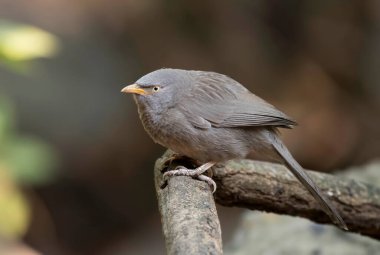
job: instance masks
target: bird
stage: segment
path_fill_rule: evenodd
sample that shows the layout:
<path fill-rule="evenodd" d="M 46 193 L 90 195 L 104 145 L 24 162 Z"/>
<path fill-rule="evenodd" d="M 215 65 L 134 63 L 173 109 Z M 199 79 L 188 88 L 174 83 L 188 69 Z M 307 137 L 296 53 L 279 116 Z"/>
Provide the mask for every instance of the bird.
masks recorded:
<path fill-rule="evenodd" d="M 254 94 L 237 81 L 226 75 L 215 72 L 166 68 L 162 68 L 149 73 L 141 77 L 134 83 L 123 88 L 120 92 L 132 94 L 137 105 L 139 116 L 144 128 L 153 141 L 179 154 L 200 162 L 200 166 L 194 169 L 189 169 L 181 167 L 165 172 L 164 177 L 183 175 L 192 177 L 209 183 L 215 192 L 216 185 L 214 181 L 203 173 L 219 162 L 235 159 L 249 159 L 284 164 L 303 185 L 319 203 L 321 207 L 334 223 L 344 230 L 348 229 L 344 221 L 336 209 L 295 159 L 281 140 L 279 136 L 279 128 L 291 128 L 297 124 L 295 121 L 269 103 Z"/>

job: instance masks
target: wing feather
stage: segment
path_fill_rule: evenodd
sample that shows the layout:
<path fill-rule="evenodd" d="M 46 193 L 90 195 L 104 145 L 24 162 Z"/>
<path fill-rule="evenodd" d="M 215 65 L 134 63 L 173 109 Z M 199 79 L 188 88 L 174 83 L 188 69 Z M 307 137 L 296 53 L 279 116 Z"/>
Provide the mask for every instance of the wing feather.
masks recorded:
<path fill-rule="evenodd" d="M 232 79 L 223 75 L 212 73 L 214 75 L 206 75 L 197 80 L 185 97 L 178 105 L 183 111 L 193 125 L 199 128 L 204 128 L 208 126 L 204 121 L 208 121 L 213 127 L 228 127 L 271 126 L 290 128 L 296 124 L 296 122 L 267 102 L 248 91 L 244 86 Z"/>

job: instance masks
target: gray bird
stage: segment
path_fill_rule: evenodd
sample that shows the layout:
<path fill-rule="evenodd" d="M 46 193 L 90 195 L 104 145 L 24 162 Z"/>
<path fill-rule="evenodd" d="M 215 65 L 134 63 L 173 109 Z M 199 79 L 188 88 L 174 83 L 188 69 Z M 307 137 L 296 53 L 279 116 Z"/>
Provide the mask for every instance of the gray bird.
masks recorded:
<path fill-rule="evenodd" d="M 279 138 L 277 128 L 291 128 L 296 123 L 283 113 L 270 104 L 253 94 L 242 85 L 228 76 L 213 72 L 183 70 L 179 69 L 159 69 L 143 76 L 134 84 L 121 89 L 125 93 L 133 93 L 138 109 L 139 115 L 145 129 L 155 142 L 180 154 L 196 160 L 203 165 L 195 169 L 181 168 L 165 172 L 164 176 L 183 175 L 191 176 L 207 182 L 216 187 L 212 179 L 202 174 L 216 163 L 233 159 L 240 159 L 244 158 L 285 164 L 318 202 L 334 223 L 343 229 L 348 229 L 338 212 L 293 157 Z"/>

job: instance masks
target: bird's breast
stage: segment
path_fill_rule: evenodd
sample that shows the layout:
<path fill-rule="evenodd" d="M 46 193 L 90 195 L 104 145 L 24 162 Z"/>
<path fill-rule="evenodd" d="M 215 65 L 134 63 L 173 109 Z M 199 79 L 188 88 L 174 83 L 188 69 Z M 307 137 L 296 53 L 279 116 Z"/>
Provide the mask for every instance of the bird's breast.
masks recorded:
<path fill-rule="evenodd" d="M 139 110 L 139 116 L 143 125 L 144 128 L 154 141 L 161 144 L 160 139 L 161 141 L 160 137 L 162 137 L 162 118 L 161 114 L 154 114 L 151 112 L 140 109 Z"/>
<path fill-rule="evenodd" d="M 193 151 L 197 143 L 199 143 L 197 131 L 194 128 L 180 112 L 173 108 L 172 108 L 160 113 L 154 113 L 151 111 L 147 111 L 143 109 L 139 109 L 139 115 L 145 130 L 155 142 L 160 144 L 165 147 L 177 152 L 188 156 L 192 156 L 189 150 Z"/>

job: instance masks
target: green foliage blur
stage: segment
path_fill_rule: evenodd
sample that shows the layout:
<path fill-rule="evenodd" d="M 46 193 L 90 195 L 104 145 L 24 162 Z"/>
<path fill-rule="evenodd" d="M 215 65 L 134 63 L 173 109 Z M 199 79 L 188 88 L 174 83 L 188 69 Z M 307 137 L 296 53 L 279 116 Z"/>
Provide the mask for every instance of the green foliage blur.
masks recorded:
<path fill-rule="evenodd" d="M 13 22 L 5 20 L 0 20 L 0 62 L 5 66 L 18 72 L 26 72 L 31 65 L 31 60 L 43 57 L 50 57 L 56 54 L 59 48 L 58 39 L 53 35 L 39 28 L 30 25 Z"/>
<path fill-rule="evenodd" d="M 55 172 L 52 170 L 56 168 L 56 158 L 55 154 L 50 146 L 39 139 L 23 135 L 16 132 L 14 124 L 15 122 L 15 114 L 10 101 L 2 97 L 0 103 L 0 162 L 6 165 L 9 173 L 14 180 L 19 184 L 26 185 L 36 185 L 43 184 L 51 180 Z"/>
<path fill-rule="evenodd" d="M 0 92 L 0 208 L 0 238 L 8 240 L 13 240 L 22 236 L 25 232 L 28 226 L 30 218 L 30 210 L 28 202 L 23 192 L 23 188 L 45 184 L 51 181 L 56 176 L 57 162 L 57 157 L 54 149 L 42 140 L 32 136 L 23 135 L 17 132 L 16 123 L 16 112 L 12 104 L 11 100 Z M 56 39 L 48 33 L 35 27 L 0 20 L 0 62 L 7 67 L 17 72 L 24 72 L 35 58 L 51 56 L 57 49 Z"/>

